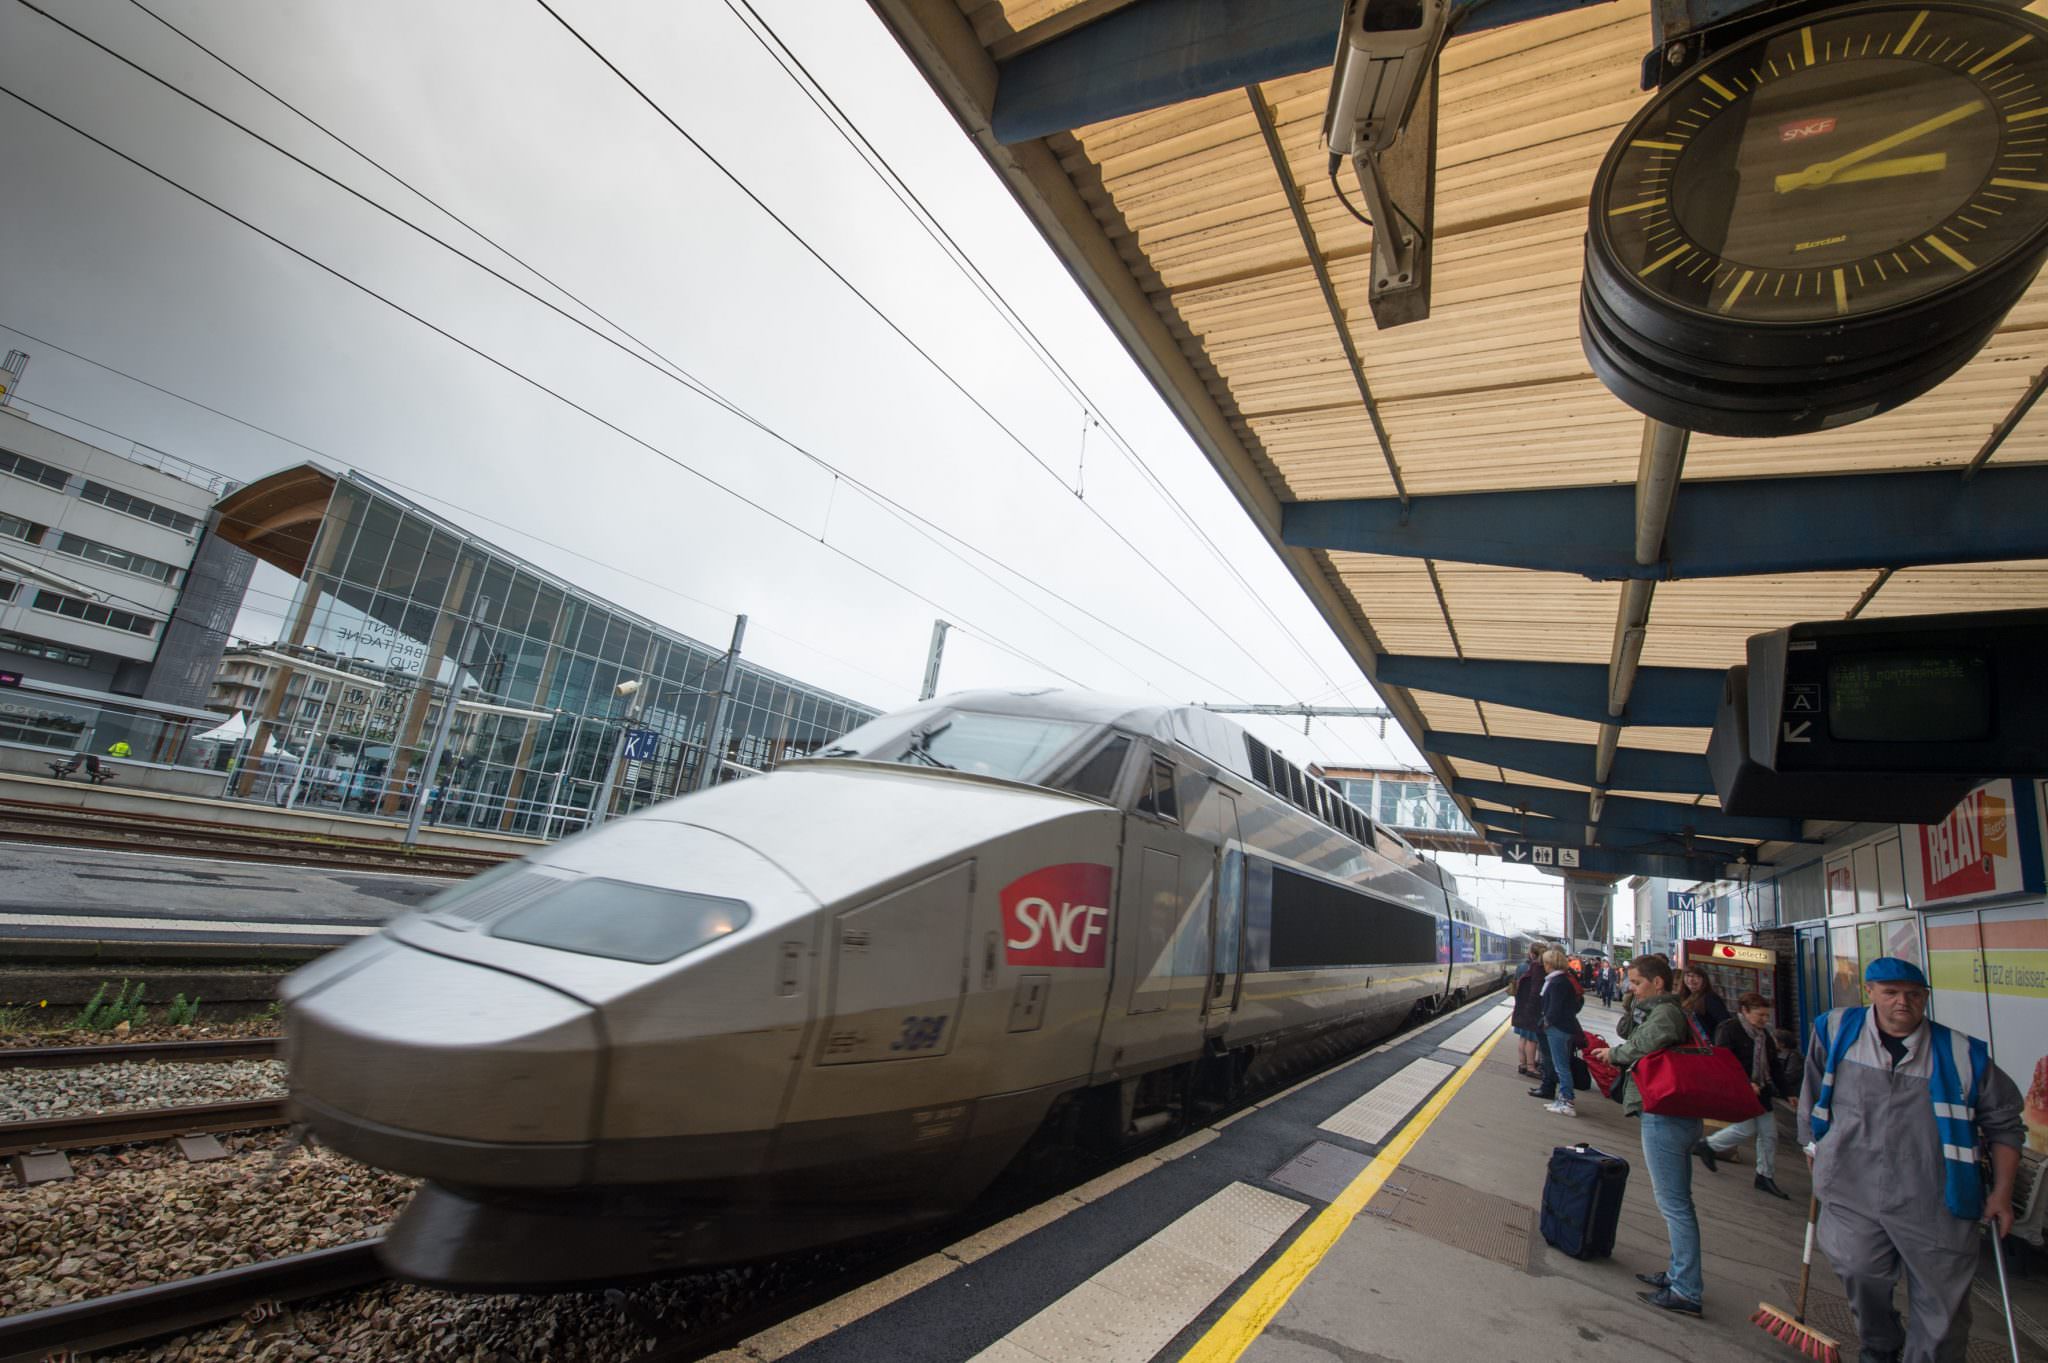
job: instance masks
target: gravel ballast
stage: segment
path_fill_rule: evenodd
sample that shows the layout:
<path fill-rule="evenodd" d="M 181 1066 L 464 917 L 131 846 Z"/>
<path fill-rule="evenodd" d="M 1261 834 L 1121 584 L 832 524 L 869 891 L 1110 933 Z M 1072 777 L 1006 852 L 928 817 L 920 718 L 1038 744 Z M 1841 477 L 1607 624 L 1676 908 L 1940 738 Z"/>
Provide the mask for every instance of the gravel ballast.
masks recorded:
<path fill-rule="evenodd" d="M 246 1060 L 222 1062 L 190 1063 L 124 1061 L 73 1069 L 0 1069 L 0 1123 L 93 1113 L 285 1097 L 287 1088 L 284 1064 L 278 1061 Z"/>

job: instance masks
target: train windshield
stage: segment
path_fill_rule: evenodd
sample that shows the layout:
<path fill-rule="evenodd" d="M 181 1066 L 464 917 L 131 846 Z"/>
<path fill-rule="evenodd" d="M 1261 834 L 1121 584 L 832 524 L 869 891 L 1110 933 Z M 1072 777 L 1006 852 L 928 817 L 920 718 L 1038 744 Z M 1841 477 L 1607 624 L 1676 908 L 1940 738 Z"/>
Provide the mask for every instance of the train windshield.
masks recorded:
<path fill-rule="evenodd" d="M 860 757 L 871 760 L 962 771 L 1004 779 L 1029 782 L 1042 780 L 1059 757 L 1093 726 L 1053 719 L 963 711 L 934 713 L 906 731 L 894 726 L 885 733 L 879 721 L 849 734 L 820 756 Z"/>

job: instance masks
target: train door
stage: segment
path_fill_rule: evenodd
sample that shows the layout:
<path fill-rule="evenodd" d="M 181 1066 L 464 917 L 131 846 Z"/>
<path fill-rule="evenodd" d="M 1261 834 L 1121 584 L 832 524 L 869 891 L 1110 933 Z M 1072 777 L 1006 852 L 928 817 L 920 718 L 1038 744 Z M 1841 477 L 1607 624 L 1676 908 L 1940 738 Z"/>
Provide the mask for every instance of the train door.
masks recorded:
<path fill-rule="evenodd" d="M 1186 1052 L 1199 1045 L 1210 958 L 1207 897 L 1212 876 L 1209 845 L 1191 836 L 1184 822 L 1198 801 L 1182 796 L 1179 771 L 1168 757 L 1153 756 L 1141 771 L 1139 796 L 1126 820 L 1117 932 L 1114 992 L 1113 1016 L 1121 1014 L 1119 1023 L 1106 1029 L 1097 1057 L 1097 1070 L 1138 1070 Z"/>
<path fill-rule="evenodd" d="M 1245 871 L 1236 795 L 1219 787 L 1216 792 L 1218 845 L 1214 889 L 1210 898 L 1212 951 L 1205 1014 L 1209 1031 L 1218 1030 L 1237 1006 L 1241 982 Z"/>

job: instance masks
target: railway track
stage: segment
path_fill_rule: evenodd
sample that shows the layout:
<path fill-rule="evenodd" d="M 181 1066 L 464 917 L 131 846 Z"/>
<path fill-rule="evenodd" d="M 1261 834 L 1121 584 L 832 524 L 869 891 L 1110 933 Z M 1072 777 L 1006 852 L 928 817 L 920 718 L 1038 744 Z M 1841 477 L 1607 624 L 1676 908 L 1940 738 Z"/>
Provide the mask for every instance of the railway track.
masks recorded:
<path fill-rule="evenodd" d="M 128 1144 L 177 1138 L 182 1136 L 283 1125 L 287 1122 L 285 1098 L 271 1098 L 207 1104 L 190 1104 L 158 1108 L 136 1109 L 0 1123 L 0 1155 L 69 1150 L 103 1145 Z"/>
<path fill-rule="evenodd" d="M 77 1046 L 0 1048 L 0 1069 L 70 1069 L 125 1062 L 212 1063 L 251 1059 L 265 1060 L 282 1058 L 282 1037 L 265 1036 Z"/>
<path fill-rule="evenodd" d="M 72 809 L 54 810 L 18 802 L 0 802 L 0 841 L 35 841 L 85 848 L 184 854 L 213 854 L 241 860 L 317 867 L 464 876 L 479 873 L 510 859 L 515 854 L 440 848 L 405 848 L 381 841 L 309 837 L 280 832 L 226 827 L 216 824 Z"/>
<path fill-rule="evenodd" d="M 241 1317 L 266 1315 L 279 1304 L 359 1289 L 383 1280 L 387 1276 L 375 1258 L 376 1238 L 0 1318 L 0 1363 L 32 1363 L 127 1345 Z"/>

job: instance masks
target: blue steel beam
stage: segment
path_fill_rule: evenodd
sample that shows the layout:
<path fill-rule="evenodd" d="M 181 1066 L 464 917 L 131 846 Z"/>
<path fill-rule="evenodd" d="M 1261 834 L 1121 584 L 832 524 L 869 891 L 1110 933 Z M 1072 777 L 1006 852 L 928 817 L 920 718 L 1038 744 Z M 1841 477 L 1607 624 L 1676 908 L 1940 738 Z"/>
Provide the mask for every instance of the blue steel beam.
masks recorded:
<path fill-rule="evenodd" d="M 1951 469 L 1783 478 L 1683 482 L 1665 534 L 1666 560 L 1644 566 L 1634 561 L 1635 488 L 1624 485 L 1432 496 L 1299 502 L 1283 506 L 1283 540 L 1299 547 L 1574 573 L 1596 580 L 1707 578 L 1774 573 L 1855 570 L 2048 558 L 2048 465 L 1981 468 L 1968 483 Z"/>
<path fill-rule="evenodd" d="M 1801 841 L 1801 821 L 1793 819 L 1728 815 L 1717 808 L 1611 796 L 1604 800 L 1601 824 L 1665 833 L 1693 833 L 1701 836 L 1784 841 Z M 1453 793 L 1507 807 L 1569 821 L 1588 822 L 1588 792 L 1459 778 L 1451 786 Z"/>
<path fill-rule="evenodd" d="M 1705 838 L 1688 838 L 1652 830 L 1624 828 L 1603 823 L 1596 831 L 1593 842 L 1586 841 L 1584 820 L 1567 820 L 1509 813 L 1481 806 L 1477 813 L 1492 835 L 1501 834 L 1556 845 L 1581 848 L 1597 846 L 1613 851 L 1703 858 L 1731 864 L 1748 857 L 1754 860 L 1756 848 L 1752 844 Z"/>
<path fill-rule="evenodd" d="M 1645 666 L 1638 669 L 1625 714 L 1615 719 L 1608 716 L 1608 669 L 1606 665 L 1400 655 L 1382 656 L 1376 678 L 1382 684 L 1454 696 L 1601 723 L 1648 726 L 1712 728 L 1726 675 L 1719 670 Z"/>
<path fill-rule="evenodd" d="M 1331 66 L 1343 5 L 1337 0 L 1139 0 L 1001 63 L 991 125 L 998 142 L 1011 144 L 1252 84 Z M 1458 0 L 1452 17 L 1456 32 L 1477 31 L 1578 8 L 1602 0 Z"/>
<path fill-rule="evenodd" d="M 1590 745 L 1445 731 L 1429 731 L 1420 744 L 1425 752 L 1479 762 L 1592 787 L 1596 785 L 1596 748 Z M 1714 784 L 1704 755 L 1617 748 L 1607 789 L 1682 794 L 1713 794 Z"/>

